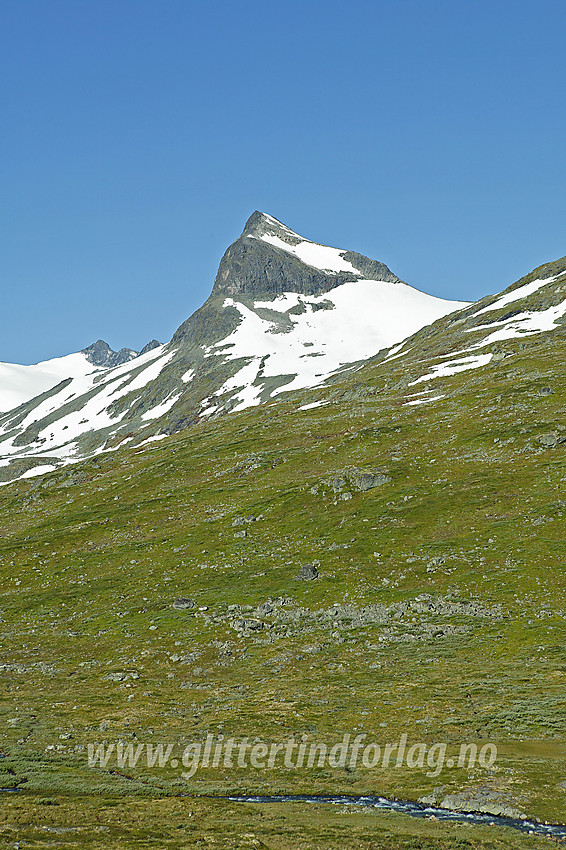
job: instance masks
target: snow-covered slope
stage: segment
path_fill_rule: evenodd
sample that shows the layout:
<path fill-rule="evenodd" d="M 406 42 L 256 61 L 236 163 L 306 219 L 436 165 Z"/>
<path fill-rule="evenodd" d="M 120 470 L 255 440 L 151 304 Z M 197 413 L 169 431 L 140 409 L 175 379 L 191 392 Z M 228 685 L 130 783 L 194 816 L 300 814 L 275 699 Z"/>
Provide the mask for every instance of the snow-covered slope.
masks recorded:
<path fill-rule="evenodd" d="M 139 352 L 125 347 L 118 351 L 113 351 L 107 343 L 100 339 L 81 351 L 27 366 L 0 362 L 0 413 L 12 410 L 32 399 L 49 391 L 63 381 L 73 378 L 81 378 L 106 368 L 124 364 L 160 346 L 158 340 L 152 340 Z"/>
<path fill-rule="evenodd" d="M 53 388 L 66 378 L 83 377 L 96 369 L 83 352 L 79 352 L 45 361 L 29 366 L 5 363 L 0 363 L 0 412 L 8 411 Z"/>
<path fill-rule="evenodd" d="M 560 261 L 526 277 L 500 295 L 486 298 L 476 304 L 442 300 L 416 290 L 396 277 L 384 264 L 351 251 L 320 245 L 303 238 L 269 215 L 253 213 L 240 237 L 224 253 L 211 294 L 203 306 L 180 326 L 167 346 L 152 341 L 150 350 L 120 365 L 113 365 L 103 345 L 91 346 L 91 354 L 105 369 L 78 360 L 75 374 L 57 372 L 51 383 L 35 385 L 42 394 L 30 399 L 35 387 L 21 383 L 26 402 L 0 416 L 0 482 L 37 474 L 130 443 L 135 445 L 165 436 L 211 417 L 265 402 L 286 392 L 314 387 L 348 369 L 360 370 L 369 358 L 394 370 L 407 363 L 408 404 L 423 404 L 443 395 L 436 390 L 437 382 L 507 355 L 499 350 L 504 341 L 551 331 L 562 326 L 566 310 L 566 261 Z M 303 397 L 300 406 L 306 409 L 314 405 Z"/>
<path fill-rule="evenodd" d="M 164 353 L 162 345 L 126 363 L 109 369 L 95 369 L 83 374 L 59 383 L 53 390 L 10 412 L 0 419 L 0 467 L 18 462 L 25 467 L 22 475 L 27 476 L 38 471 L 24 462 L 31 457 L 40 464 L 42 473 L 62 463 L 74 462 L 82 457 L 98 453 L 103 448 L 96 439 L 89 445 L 85 438 L 90 434 L 114 432 L 128 412 L 127 404 L 121 411 L 117 408 L 125 395 L 139 392 L 158 377 L 165 364 L 172 358 L 174 351 Z M 157 415 L 161 416 L 165 411 L 161 405 Z M 77 441 L 82 437 L 84 442 L 82 448 Z"/>
<path fill-rule="evenodd" d="M 369 358 L 426 325 L 465 305 L 429 296 L 401 282 L 378 282 L 359 278 L 354 281 L 342 283 L 330 292 L 319 296 L 308 296 L 295 293 L 286 293 L 265 301 L 257 300 L 251 307 L 233 298 L 226 299 L 223 306 L 236 309 L 242 319 L 232 333 L 207 350 L 206 356 L 243 363 L 233 376 L 212 394 L 205 413 L 209 414 L 218 409 L 216 399 L 232 391 L 231 410 L 241 410 L 282 392 L 314 386 L 345 366 Z M 275 380 L 280 385 L 273 388 L 269 385 Z"/>
<path fill-rule="evenodd" d="M 514 354 L 524 349 L 531 337 L 534 344 L 547 334 L 566 333 L 566 257 L 535 270 L 499 295 L 486 297 L 455 316 L 450 316 L 437 326 L 434 333 L 425 328 L 404 341 L 385 356 L 381 362 L 404 366 L 408 390 L 413 386 L 415 391 L 410 391 L 406 404 L 411 405 L 428 403 L 442 399 L 450 390 L 452 378 L 463 373 L 480 371 L 489 366 L 499 369 L 512 368 Z"/>

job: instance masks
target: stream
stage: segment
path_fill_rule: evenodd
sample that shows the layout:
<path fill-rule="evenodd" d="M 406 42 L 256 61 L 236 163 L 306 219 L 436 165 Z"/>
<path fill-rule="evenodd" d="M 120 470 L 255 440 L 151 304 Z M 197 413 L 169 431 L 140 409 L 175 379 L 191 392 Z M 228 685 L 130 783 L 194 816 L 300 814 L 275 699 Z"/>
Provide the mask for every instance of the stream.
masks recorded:
<path fill-rule="evenodd" d="M 262 795 L 236 796 L 221 798 L 236 802 L 273 803 L 281 802 L 285 803 L 300 802 L 323 804 L 346 805 L 377 808 L 386 811 L 401 812 L 417 818 L 434 818 L 440 821 L 456 821 L 456 822 L 510 827 L 525 833 L 550 837 L 561 840 L 566 840 L 566 825 L 544 824 L 536 821 L 517 819 L 482 813 L 467 813 L 433 807 L 417 803 L 391 800 L 378 796 L 360 796 L 338 795 L 333 796 L 303 795 L 276 795 L 270 796 Z"/>
<path fill-rule="evenodd" d="M 561 841 L 566 841 L 566 825 L 548 824 L 528 819 L 517 819 L 476 812 L 463 812 L 435 807 L 413 802 L 392 800 L 379 796 L 369 795 L 360 796 L 346 795 L 235 795 L 225 796 L 209 795 L 213 799 L 227 800 L 233 802 L 270 803 L 287 803 L 300 802 L 318 804 L 345 805 L 376 808 L 386 811 L 403 813 L 416 818 L 495 826 L 509 827 L 524 833 L 552 838 Z M 9 793 L 22 790 L 18 788 L 0 788 L 0 792 Z"/>

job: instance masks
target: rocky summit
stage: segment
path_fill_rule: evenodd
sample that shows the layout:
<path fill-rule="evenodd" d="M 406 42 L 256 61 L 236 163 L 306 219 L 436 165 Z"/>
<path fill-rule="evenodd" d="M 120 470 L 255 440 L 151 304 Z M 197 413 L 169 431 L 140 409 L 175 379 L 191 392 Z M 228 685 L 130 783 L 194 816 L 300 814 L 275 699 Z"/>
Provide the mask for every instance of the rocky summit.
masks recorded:
<path fill-rule="evenodd" d="M 345 283 L 361 279 L 398 283 L 399 279 L 384 264 L 350 251 L 341 251 L 308 241 L 271 216 L 255 211 L 248 220 L 239 239 L 228 248 L 221 261 L 215 281 L 212 295 L 260 297 L 297 293 L 309 296 L 321 295 Z"/>
<path fill-rule="evenodd" d="M 140 352 L 127 348 L 123 348 L 118 351 L 113 351 L 105 341 L 99 340 L 82 350 L 88 362 L 95 366 L 109 368 L 121 365 L 130 361 L 137 357 L 155 349 L 161 346 L 161 343 L 154 339 L 147 343 Z"/>

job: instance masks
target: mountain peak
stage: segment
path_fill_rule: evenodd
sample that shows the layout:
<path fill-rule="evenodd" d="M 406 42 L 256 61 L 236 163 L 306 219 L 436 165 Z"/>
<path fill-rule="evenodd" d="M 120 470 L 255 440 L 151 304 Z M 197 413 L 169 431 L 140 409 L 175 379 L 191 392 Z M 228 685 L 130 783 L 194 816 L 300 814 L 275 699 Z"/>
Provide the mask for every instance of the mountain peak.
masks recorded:
<path fill-rule="evenodd" d="M 127 363 L 140 355 L 145 354 L 161 346 L 159 341 L 153 339 L 144 346 L 140 352 L 127 348 L 123 348 L 116 352 L 104 340 L 100 339 L 81 351 L 91 364 L 95 366 L 109 368 Z"/>
<path fill-rule="evenodd" d="M 276 234 L 287 235 L 287 238 L 292 237 L 300 241 L 306 241 L 298 234 L 293 231 L 284 224 L 269 214 L 255 210 L 249 218 L 242 233 L 242 237 L 262 238 L 265 234 Z"/>
<path fill-rule="evenodd" d="M 161 346 L 163 344 L 156 339 L 152 339 L 143 347 L 139 353 L 140 356 L 145 354 Z"/>
<path fill-rule="evenodd" d="M 128 348 L 123 348 L 117 352 L 113 351 L 109 345 L 103 340 L 100 339 L 81 351 L 92 365 L 102 367 L 111 367 L 124 364 L 137 356 L 138 352 L 132 350 Z"/>
<path fill-rule="evenodd" d="M 241 236 L 228 248 L 221 261 L 214 285 L 213 295 L 258 297 L 279 295 L 285 292 L 299 293 L 305 295 L 321 295 L 347 282 L 362 279 L 398 283 L 398 278 L 382 263 L 368 258 L 355 252 L 326 246 L 306 239 L 269 214 L 255 211 L 247 221 Z"/>

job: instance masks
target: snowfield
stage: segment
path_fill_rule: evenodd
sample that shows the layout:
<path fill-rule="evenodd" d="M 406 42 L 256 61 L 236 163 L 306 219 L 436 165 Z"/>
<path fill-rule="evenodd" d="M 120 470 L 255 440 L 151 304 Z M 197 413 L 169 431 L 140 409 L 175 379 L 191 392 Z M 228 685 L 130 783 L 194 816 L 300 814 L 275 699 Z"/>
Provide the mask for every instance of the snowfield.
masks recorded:
<path fill-rule="evenodd" d="M 345 283 L 320 296 L 309 296 L 293 293 L 285 293 L 271 301 L 256 301 L 253 310 L 232 298 L 225 299 L 224 306 L 238 309 L 242 319 L 235 331 L 215 346 L 207 355 L 247 361 L 214 395 L 219 396 L 237 390 L 235 411 L 260 403 L 267 379 L 286 376 L 281 386 L 271 391 L 272 396 L 283 392 L 315 386 L 346 365 L 366 359 L 391 346 L 441 317 L 466 306 L 464 302 L 443 300 L 423 293 L 403 283 L 359 279 Z M 274 317 L 261 315 L 263 310 L 278 313 L 291 325 L 290 330 L 281 329 Z"/>
<path fill-rule="evenodd" d="M 50 459 L 68 462 L 78 461 L 76 439 L 86 432 L 120 424 L 129 411 L 127 407 L 120 415 L 113 415 L 110 410 L 111 405 L 118 399 L 151 383 L 175 354 L 175 349 L 164 353 L 162 345 L 129 362 L 113 368 L 99 369 L 74 377 L 69 384 L 31 409 L 18 425 L 21 430 L 43 420 L 59 410 L 61 414 L 38 430 L 37 438 L 30 446 L 16 446 L 14 436 L 1 438 L 9 433 L 19 415 L 17 411 L 10 411 L 0 427 L 0 457 L 11 460 L 31 455 L 46 461 Z M 147 412 L 145 419 L 158 417 L 175 402 L 176 398 Z M 71 401 L 78 409 L 66 411 L 66 407 Z"/>
<path fill-rule="evenodd" d="M 4 363 L 0 363 L 0 412 L 5 412 L 11 410 L 53 388 L 62 381 L 68 378 L 81 377 L 94 372 L 100 371 L 89 362 L 83 353 L 75 353 L 69 355 L 44 361 L 34 365 L 23 365 Z"/>

